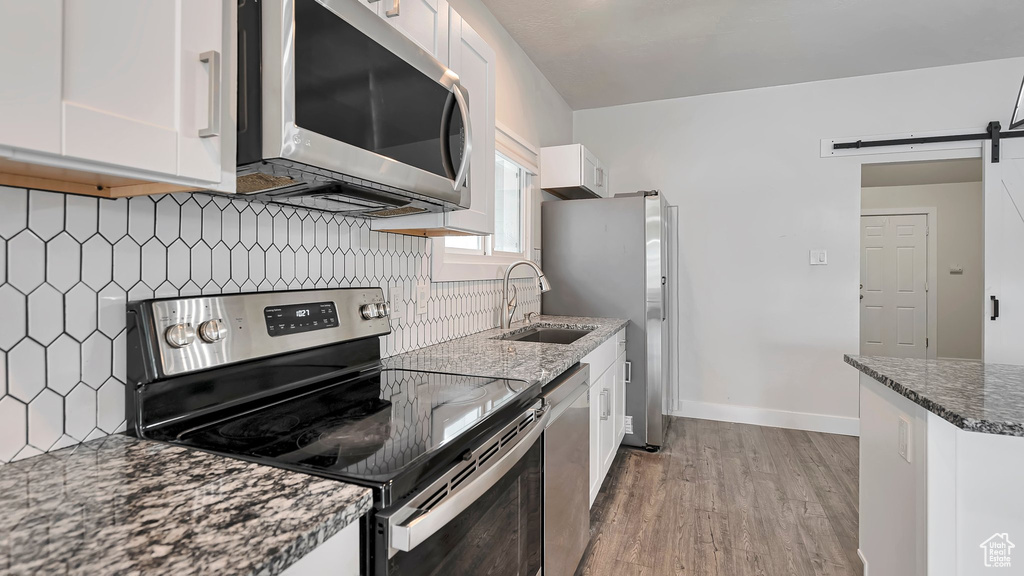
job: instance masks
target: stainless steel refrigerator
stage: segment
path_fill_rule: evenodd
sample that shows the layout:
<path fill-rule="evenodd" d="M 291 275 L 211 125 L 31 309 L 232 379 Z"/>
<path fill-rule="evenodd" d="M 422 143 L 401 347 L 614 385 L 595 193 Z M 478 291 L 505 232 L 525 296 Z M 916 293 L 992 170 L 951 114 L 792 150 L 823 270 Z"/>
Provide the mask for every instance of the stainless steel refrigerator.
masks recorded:
<path fill-rule="evenodd" d="M 672 369 L 669 343 L 674 341 L 668 299 L 673 274 L 676 231 L 674 212 L 658 191 L 647 191 L 610 198 L 543 202 L 542 207 L 542 267 L 553 288 L 541 296 L 543 314 L 628 318 L 626 359 L 631 363 L 631 382 L 626 385 L 625 413 L 632 418 L 632 433 L 626 433 L 623 443 L 656 451 L 664 442 L 664 395 Z"/>

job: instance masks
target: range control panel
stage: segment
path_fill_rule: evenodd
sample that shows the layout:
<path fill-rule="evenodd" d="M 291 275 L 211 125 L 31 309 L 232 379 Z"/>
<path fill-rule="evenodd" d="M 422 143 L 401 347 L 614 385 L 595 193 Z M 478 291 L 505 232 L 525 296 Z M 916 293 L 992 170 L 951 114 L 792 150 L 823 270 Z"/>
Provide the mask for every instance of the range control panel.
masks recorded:
<path fill-rule="evenodd" d="M 129 304 L 129 311 L 147 333 L 147 338 L 161 364 L 161 373 L 166 376 L 176 375 L 278 354 L 390 333 L 390 310 L 381 288 L 341 289 L 270 292 L 134 302 Z"/>
<path fill-rule="evenodd" d="M 308 304 L 298 304 L 268 307 L 264 309 L 267 331 L 269 335 L 273 337 L 338 327 L 338 318 L 333 302 L 317 302 Z"/>

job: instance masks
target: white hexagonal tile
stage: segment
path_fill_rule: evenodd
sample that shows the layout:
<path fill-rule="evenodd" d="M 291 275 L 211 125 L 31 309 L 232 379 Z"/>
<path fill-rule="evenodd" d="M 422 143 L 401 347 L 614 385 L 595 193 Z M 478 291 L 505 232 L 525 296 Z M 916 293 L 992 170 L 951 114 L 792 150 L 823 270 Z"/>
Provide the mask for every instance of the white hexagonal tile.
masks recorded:
<path fill-rule="evenodd" d="M 344 257 L 344 264 L 343 268 L 345 281 L 350 283 L 354 282 L 356 278 L 356 254 L 350 250 L 345 252 Z M 358 258 L 362 259 L 361 254 Z"/>
<path fill-rule="evenodd" d="M 265 256 L 265 278 L 272 284 L 276 283 L 280 278 L 281 270 L 281 254 L 275 246 L 267 249 Z"/>
<path fill-rule="evenodd" d="M 232 204 L 225 207 L 221 214 L 222 223 L 221 234 L 221 239 L 229 248 L 233 248 L 239 241 L 239 232 L 240 226 L 239 221 L 240 217 L 237 210 Z"/>
<path fill-rule="evenodd" d="M 8 396 L 0 399 L 0 462 L 10 462 L 27 443 L 27 427 L 26 406 L 12 397 Z"/>
<path fill-rule="evenodd" d="M 8 393 L 24 402 L 29 402 L 46 386 L 46 375 L 45 352 L 43 347 L 29 339 L 25 339 L 8 352 Z"/>
<path fill-rule="evenodd" d="M 286 283 L 291 283 L 295 278 L 295 253 L 290 249 L 285 249 L 281 251 L 281 268 L 280 275 L 282 280 Z"/>
<path fill-rule="evenodd" d="M 264 249 L 271 247 L 274 242 L 274 216 L 265 210 L 260 212 L 257 218 L 257 243 Z"/>
<path fill-rule="evenodd" d="M 65 331 L 76 339 L 82 341 L 95 331 L 97 326 L 96 292 L 81 282 L 71 289 L 65 296 Z"/>
<path fill-rule="evenodd" d="M 99 232 L 112 244 L 116 242 L 126 235 L 128 230 L 128 199 L 119 199 L 117 200 L 101 200 L 99 204 Z"/>
<path fill-rule="evenodd" d="M 97 388 L 112 375 L 112 355 L 111 340 L 97 331 L 82 344 L 82 381 L 93 388 Z"/>
<path fill-rule="evenodd" d="M 316 246 L 315 232 L 315 220 L 308 212 L 302 222 L 302 246 L 308 250 L 312 249 Z"/>
<path fill-rule="evenodd" d="M 81 269 L 81 245 L 67 233 L 61 233 L 46 244 L 46 282 L 61 291 L 67 291 L 80 280 L 79 276 Z"/>
<path fill-rule="evenodd" d="M 81 358 L 80 345 L 71 336 L 61 335 L 56 341 L 46 348 L 47 376 L 47 387 L 62 395 L 66 395 L 71 389 L 81 381 Z"/>
<path fill-rule="evenodd" d="M 124 330 L 126 321 L 126 291 L 115 284 L 110 284 L 98 293 L 98 327 L 108 337 L 113 338 Z"/>
<path fill-rule="evenodd" d="M 180 289 L 189 279 L 191 266 L 190 257 L 190 248 L 180 239 L 171 244 L 167 251 L 167 273 L 168 279 L 172 284 Z"/>
<path fill-rule="evenodd" d="M 95 234 L 98 228 L 98 199 L 90 197 L 73 195 L 66 195 L 66 231 L 79 242 L 83 242 Z"/>
<path fill-rule="evenodd" d="M 179 238 L 180 214 L 180 207 L 173 197 L 168 195 L 160 199 L 156 204 L 156 235 L 165 246 L 170 244 Z"/>
<path fill-rule="evenodd" d="M 127 292 L 127 301 L 139 301 L 154 298 L 154 291 L 143 282 L 140 282 Z"/>
<path fill-rule="evenodd" d="M 35 234 L 45 241 L 51 239 L 63 230 L 64 224 L 64 208 L 65 194 L 32 190 L 29 196 L 29 226 Z"/>
<path fill-rule="evenodd" d="M 28 317 L 29 335 L 43 345 L 47 345 L 54 341 L 64 330 L 64 304 L 63 295 L 51 286 L 44 284 L 30 294 L 28 298 Z"/>
<path fill-rule="evenodd" d="M 112 370 L 113 376 L 123 382 L 127 381 L 126 376 L 126 332 L 122 332 L 113 342 L 112 352 L 113 362 Z"/>
<path fill-rule="evenodd" d="M 240 216 L 240 241 L 248 250 L 256 245 L 257 237 L 257 216 L 250 205 L 241 211 Z"/>
<path fill-rule="evenodd" d="M 117 380 L 112 378 L 102 385 L 97 392 L 97 426 L 105 432 L 113 434 L 125 419 L 125 395 L 124 384 Z"/>
<path fill-rule="evenodd" d="M 180 289 L 179 294 L 180 297 L 189 297 L 198 296 L 202 294 L 202 288 L 194 282 L 190 280 Z"/>
<path fill-rule="evenodd" d="M 167 273 L 167 249 L 159 239 L 153 238 L 143 246 L 141 252 L 141 265 L 142 279 L 149 287 L 161 285 L 166 279 Z"/>
<path fill-rule="evenodd" d="M 0 186 L 0 192 L 3 198 L 4 210 L 0 211 L 0 237 L 7 239 L 11 238 L 27 227 L 28 213 L 28 191 L 24 189 L 17 189 L 4 186 Z"/>
<path fill-rule="evenodd" d="M 212 250 L 203 242 L 198 242 L 191 250 L 191 280 L 201 287 L 207 284 L 212 277 Z"/>
<path fill-rule="evenodd" d="M 141 279 L 141 249 L 131 237 L 124 237 L 113 248 L 113 279 L 122 288 L 126 290 L 135 285 Z"/>
<path fill-rule="evenodd" d="M 0 323 L 0 349 L 7 351 L 26 335 L 27 329 L 27 310 L 26 297 L 9 285 L 0 285 L 0 309 L 4 310 L 5 320 Z"/>
<path fill-rule="evenodd" d="M 248 252 L 243 245 L 236 245 L 231 251 L 231 277 L 234 282 L 240 285 L 248 279 Z"/>
<path fill-rule="evenodd" d="M 259 282 L 266 278 L 266 257 L 265 253 L 258 249 L 249 251 L 248 256 L 249 260 L 248 269 L 249 278 L 255 282 Z"/>
<path fill-rule="evenodd" d="M 300 215 L 296 214 L 292 214 L 289 218 L 288 231 L 289 245 L 293 250 L 301 248 L 302 244 L 302 219 Z"/>
<path fill-rule="evenodd" d="M 273 216 L 273 241 L 275 246 L 280 250 L 288 246 L 289 223 L 288 218 L 283 212 L 279 212 Z"/>
<path fill-rule="evenodd" d="M 187 245 L 192 246 L 196 244 L 202 237 L 202 209 L 193 197 L 181 205 L 181 214 L 180 235 Z"/>
<path fill-rule="evenodd" d="M 308 257 L 308 270 L 307 275 L 309 279 L 316 281 L 321 278 L 321 256 L 319 252 L 315 250 L 310 250 Z"/>
<path fill-rule="evenodd" d="M 140 245 L 144 244 L 148 241 L 155 235 L 156 215 L 156 206 L 152 198 L 145 196 L 130 198 L 129 204 L 128 223 L 128 233 L 134 239 L 136 243 Z"/>
<path fill-rule="evenodd" d="M 95 290 L 99 290 L 111 281 L 113 269 L 113 257 L 111 245 L 101 236 L 97 235 L 88 240 L 82 247 L 82 281 Z"/>
<path fill-rule="evenodd" d="M 219 285 L 223 286 L 231 277 L 231 251 L 223 243 L 219 243 L 212 249 L 212 279 Z"/>
<path fill-rule="evenodd" d="M 325 280 L 329 280 L 333 279 L 333 271 L 334 261 L 332 253 L 325 250 L 321 255 L 321 277 Z"/>
<path fill-rule="evenodd" d="M 8 282 L 26 294 L 32 291 L 44 281 L 45 275 L 45 245 L 34 233 L 25 230 L 7 242 Z"/>
<path fill-rule="evenodd" d="M 28 405 L 28 442 L 40 450 L 47 450 L 58 441 L 63 433 L 63 419 L 64 413 L 63 398 L 51 390 L 44 390 Z"/>
<path fill-rule="evenodd" d="M 295 278 L 301 283 L 309 279 L 309 259 L 308 252 L 304 249 L 300 249 L 295 251 Z"/>
<path fill-rule="evenodd" d="M 222 216 L 220 208 L 214 201 L 203 208 L 203 219 L 202 236 L 206 243 L 212 246 L 221 240 L 221 236 L 222 224 L 221 220 Z"/>
<path fill-rule="evenodd" d="M 179 289 L 169 282 L 165 282 L 154 290 L 154 297 L 159 298 L 168 298 L 177 297 L 179 294 Z"/>
<path fill-rule="evenodd" d="M 84 384 L 78 384 L 65 398 L 65 433 L 80 441 L 84 441 L 96 426 L 96 391 Z"/>

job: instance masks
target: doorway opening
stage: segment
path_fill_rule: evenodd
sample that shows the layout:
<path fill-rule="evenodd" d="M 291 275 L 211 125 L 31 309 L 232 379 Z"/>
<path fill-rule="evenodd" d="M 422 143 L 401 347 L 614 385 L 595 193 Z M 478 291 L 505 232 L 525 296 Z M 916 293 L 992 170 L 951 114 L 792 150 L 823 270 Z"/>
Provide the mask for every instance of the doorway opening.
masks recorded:
<path fill-rule="evenodd" d="M 984 321 L 978 311 L 985 294 L 984 275 L 984 241 L 983 164 L 980 158 L 873 164 L 862 164 L 860 331 L 861 335 L 861 354 L 913 358 L 982 360 L 984 345 Z"/>

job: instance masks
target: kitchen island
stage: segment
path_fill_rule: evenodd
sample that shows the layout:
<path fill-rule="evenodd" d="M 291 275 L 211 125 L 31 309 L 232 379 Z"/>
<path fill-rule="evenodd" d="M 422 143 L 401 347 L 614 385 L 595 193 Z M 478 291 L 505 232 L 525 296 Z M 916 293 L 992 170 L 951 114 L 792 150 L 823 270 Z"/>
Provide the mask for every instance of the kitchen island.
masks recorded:
<path fill-rule="evenodd" d="M 357 520 L 371 507 L 371 490 L 344 483 L 122 435 L 114 435 L 0 467 L 0 574 L 78 574 L 276 575 L 343 530 L 354 529 L 354 543 L 358 542 Z"/>
<path fill-rule="evenodd" d="M 860 371 L 860 525 L 859 552 L 864 562 L 866 575 L 972 576 L 996 568 L 1008 568 L 1005 573 L 1024 570 L 1024 557 L 1014 558 L 1013 547 L 1024 544 L 1024 438 L 1024 366 L 986 364 L 982 362 L 846 356 L 845 361 Z"/>

